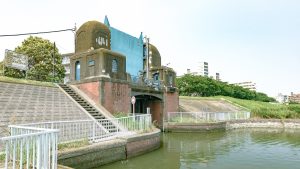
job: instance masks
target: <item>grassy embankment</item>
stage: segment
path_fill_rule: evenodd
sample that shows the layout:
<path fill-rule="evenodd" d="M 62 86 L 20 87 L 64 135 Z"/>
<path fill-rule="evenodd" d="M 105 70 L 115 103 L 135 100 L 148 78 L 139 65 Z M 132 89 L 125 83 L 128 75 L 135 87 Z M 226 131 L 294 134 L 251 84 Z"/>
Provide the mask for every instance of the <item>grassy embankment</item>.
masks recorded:
<path fill-rule="evenodd" d="M 224 96 L 206 97 L 191 97 L 181 96 L 181 98 L 186 98 L 204 100 L 224 100 L 228 101 L 228 102 L 240 107 L 245 110 L 247 110 L 251 112 L 251 117 L 254 118 L 267 118 L 284 119 L 288 118 L 293 119 L 300 118 L 300 104 L 289 104 L 289 105 L 274 103 L 263 102 L 259 101 L 247 100 L 233 98 Z"/>
<path fill-rule="evenodd" d="M 33 81 L 35 80 L 22 79 L 12 78 L 10 77 L 0 76 L 0 82 L 16 83 L 21 84 L 27 84 L 40 86 L 55 87 L 55 85 L 53 83 L 49 82 Z"/>

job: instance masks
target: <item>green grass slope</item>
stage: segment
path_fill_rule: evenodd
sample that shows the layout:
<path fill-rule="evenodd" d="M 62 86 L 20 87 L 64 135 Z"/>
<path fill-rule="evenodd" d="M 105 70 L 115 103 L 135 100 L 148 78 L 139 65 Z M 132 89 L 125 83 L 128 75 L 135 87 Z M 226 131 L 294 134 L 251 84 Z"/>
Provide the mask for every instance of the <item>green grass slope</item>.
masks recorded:
<path fill-rule="evenodd" d="M 14 83 L 23 84 L 35 85 L 40 86 L 52 87 L 56 87 L 53 83 L 49 82 L 33 81 L 35 80 L 22 79 L 12 78 L 10 77 L 0 76 L 0 82 Z"/>
<path fill-rule="evenodd" d="M 284 119 L 289 118 L 293 119 L 300 118 L 300 104 L 290 104 L 288 105 L 275 103 L 271 103 L 258 101 L 248 100 L 238 99 L 230 97 L 223 96 L 207 97 L 192 97 L 180 96 L 183 98 L 199 99 L 203 99 L 208 100 L 206 99 L 213 100 L 225 100 L 232 104 L 233 104 L 242 108 L 243 109 L 251 112 L 251 117 L 254 118 L 267 118 Z"/>

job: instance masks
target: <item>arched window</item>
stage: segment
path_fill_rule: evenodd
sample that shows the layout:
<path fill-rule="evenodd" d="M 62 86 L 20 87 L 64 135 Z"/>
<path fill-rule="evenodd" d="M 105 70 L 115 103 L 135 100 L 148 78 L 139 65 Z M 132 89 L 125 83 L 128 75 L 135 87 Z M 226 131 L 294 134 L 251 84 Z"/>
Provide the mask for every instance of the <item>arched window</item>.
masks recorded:
<path fill-rule="evenodd" d="M 112 72 L 116 73 L 118 70 L 118 64 L 116 59 L 113 59 L 112 62 Z"/>
<path fill-rule="evenodd" d="M 80 80 L 80 63 L 81 62 L 77 61 L 75 63 L 75 80 L 78 81 Z"/>

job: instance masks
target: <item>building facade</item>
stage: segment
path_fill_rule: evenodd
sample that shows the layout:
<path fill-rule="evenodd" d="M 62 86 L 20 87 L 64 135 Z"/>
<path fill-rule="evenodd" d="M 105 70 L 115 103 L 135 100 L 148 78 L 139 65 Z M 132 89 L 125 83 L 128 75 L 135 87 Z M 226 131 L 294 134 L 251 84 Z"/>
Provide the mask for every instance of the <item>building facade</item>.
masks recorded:
<path fill-rule="evenodd" d="M 289 101 L 289 96 L 288 95 L 284 95 L 281 93 L 279 93 L 276 97 L 276 99 L 275 97 L 276 101 L 282 104 L 284 103 L 288 103 Z"/>
<path fill-rule="evenodd" d="M 300 94 L 294 94 L 292 91 L 291 94 L 289 97 L 289 101 L 295 103 L 300 103 Z"/>
<path fill-rule="evenodd" d="M 70 58 L 73 54 L 74 56 L 74 53 L 66 53 L 68 54 L 63 54 L 62 57 L 62 65 L 64 66 L 65 72 L 64 82 L 65 84 L 69 82 L 70 80 Z"/>
<path fill-rule="evenodd" d="M 208 62 L 200 62 L 199 67 L 199 71 L 198 69 L 199 75 L 203 76 L 207 76 L 208 78 L 209 75 Z"/>
<path fill-rule="evenodd" d="M 97 104 L 104 107 L 112 114 L 121 112 L 132 113 L 134 109 L 136 113 L 146 113 L 149 108 L 153 119 L 159 126 L 162 122 L 163 117 L 166 112 L 177 111 L 179 106 L 178 92 L 175 83 L 176 73 L 172 68 L 161 65 L 161 57 L 158 49 L 145 38 L 142 34 L 137 38 L 110 26 L 110 24 L 106 16 L 103 23 L 96 21 L 89 21 L 85 23 L 76 31 L 75 46 L 75 53 L 70 56 L 70 79 L 69 83 L 75 86 L 83 92 Z M 133 106 L 130 101 L 133 96 L 136 98 L 136 102 Z"/>
<path fill-rule="evenodd" d="M 253 90 L 251 91 L 256 91 L 256 83 L 250 82 L 252 81 L 249 81 L 245 82 L 233 83 L 233 85 L 241 86 L 242 87 L 246 89 Z"/>

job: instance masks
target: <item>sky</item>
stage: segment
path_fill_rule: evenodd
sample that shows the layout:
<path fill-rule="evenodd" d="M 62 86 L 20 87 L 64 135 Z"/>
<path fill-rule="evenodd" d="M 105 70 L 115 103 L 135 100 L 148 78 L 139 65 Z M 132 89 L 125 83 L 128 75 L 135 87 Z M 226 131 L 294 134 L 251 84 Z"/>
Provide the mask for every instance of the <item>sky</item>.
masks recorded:
<path fill-rule="evenodd" d="M 214 76 L 218 71 L 222 80 L 231 83 L 250 81 L 256 83 L 257 91 L 266 93 L 270 96 L 275 96 L 279 93 L 287 94 L 291 92 L 300 93 L 300 0 L 162 0 L 87 0 L 83 1 L 49 0 L 1 0 L 0 21 L 0 35 L 68 29 L 80 26 L 87 21 L 94 20 L 102 22 L 107 14 L 111 26 L 137 37 L 143 32 L 158 49 L 161 55 L 163 64 L 174 68 L 178 75 L 185 74 L 187 69 L 195 71 L 200 62 L 205 61 L 209 62 L 209 73 Z M 59 33 L 39 35 L 44 38 L 56 43 L 61 53 L 67 53 L 74 52 L 74 35 L 72 31 Z M 0 60 L 4 58 L 5 49 L 13 49 L 29 36 L 19 36 L 17 37 L 0 37 Z"/>

